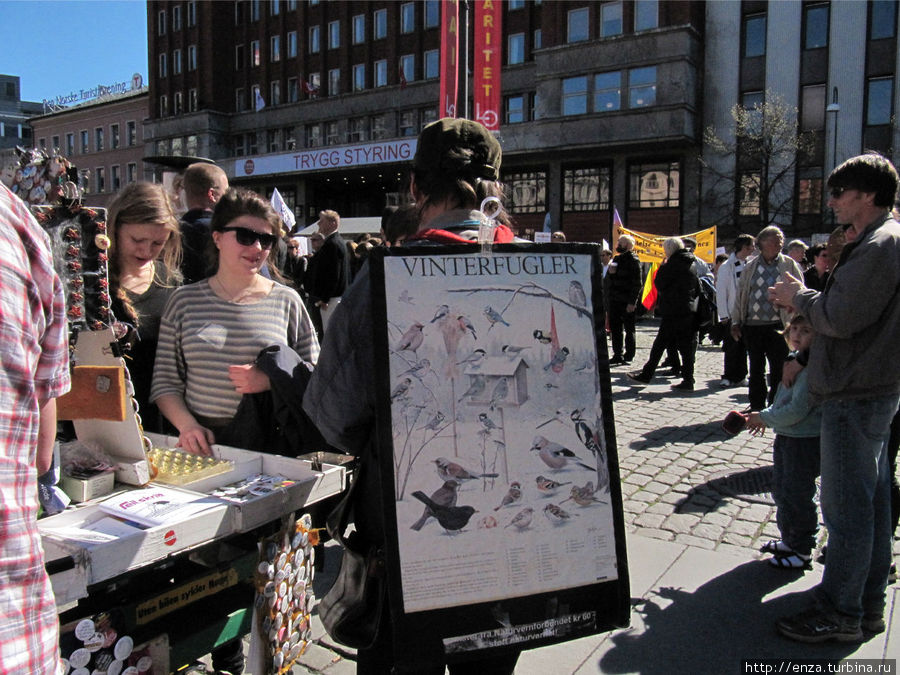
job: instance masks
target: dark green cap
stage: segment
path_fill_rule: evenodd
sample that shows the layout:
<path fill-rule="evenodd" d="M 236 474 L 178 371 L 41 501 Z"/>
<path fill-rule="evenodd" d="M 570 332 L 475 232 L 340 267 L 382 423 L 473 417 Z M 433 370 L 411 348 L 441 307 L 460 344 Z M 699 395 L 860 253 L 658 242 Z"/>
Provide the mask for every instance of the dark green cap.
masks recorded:
<path fill-rule="evenodd" d="M 482 178 L 488 180 L 498 180 L 502 156 L 500 144 L 490 131 L 479 123 L 471 120 L 455 118 L 443 118 L 428 125 L 423 129 L 418 138 L 417 148 L 413 161 L 413 168 L 428 171 L 438 170 L 449 175 L 463 174 L 475 178 Z M 471 156 L 459 150 L 472 152 Z"/>

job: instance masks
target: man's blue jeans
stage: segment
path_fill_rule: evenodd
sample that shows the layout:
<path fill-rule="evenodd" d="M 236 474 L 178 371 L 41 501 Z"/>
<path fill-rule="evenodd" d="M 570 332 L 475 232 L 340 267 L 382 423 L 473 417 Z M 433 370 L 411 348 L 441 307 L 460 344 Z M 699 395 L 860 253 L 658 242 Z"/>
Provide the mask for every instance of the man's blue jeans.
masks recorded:
<path fill-rule="evenodd" d="M 821 505 L 828 536 L 827 552 L 822 582 L 815 590 L 817 599 L 826 607 L 852 618 L 883 614 L 886 583 L 892 556 L 890 517 L 890 487 L 886 445 L 891 420 L 898 408 L 898 394 L 859 399 L 826 401 L 822 406 L 821 463 Z"/>

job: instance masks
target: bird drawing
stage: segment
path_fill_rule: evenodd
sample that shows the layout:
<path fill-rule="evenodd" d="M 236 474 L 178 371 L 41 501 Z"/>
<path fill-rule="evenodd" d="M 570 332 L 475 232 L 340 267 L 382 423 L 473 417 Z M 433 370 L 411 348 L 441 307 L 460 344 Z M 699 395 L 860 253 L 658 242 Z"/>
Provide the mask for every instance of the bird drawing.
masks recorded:
<path fill-rule="evenodd" d="M 545 372 L 553 368 L 561 369 L 570 352 L 568 347 L 563 346 L 554 354 L 550 361 L 543 368 Z M 554 371 L 558 373 L 558 370 Z"/>
<path fill-rule="evenodd" d="M 487 431 L 491 431 L 502 428 L 497 425 L 486 413 L 483 412 L 478 415 L 479 420 L 483 426 Z"/>
<path fill-rule="evenodd" d="M 420 380 L 428 374 L 431 365 L 430 360 L 426 358 L 423 358 L 414 364 L 408 369 L 397 376 L 400 377 L 407 375 L 412 375 Z"/>
<path fill-rule="evenodd" d="M 506 400 L 509 392 L 509 385 L 507 377 L 501 377 L 495 386 L 491 394 L 490 403 L 490 408 L 493 410 L 499 402 Z"/>
<path fill-rule="evenodd" d="M 594 432 L 582 417 L 583 409 L 576 409 L 571 412 L 570 417 L 575 426 L 575 431 L 583 445 L 597 458 L 603 457 L 603 451 Z"/>
<path fill-rule="evenodd" d="M 454 480 L 460 482 L 467 480 L 472 480 L 480 478 L 494 478 L 498 477 L 498 473 L 480 473 L 469 470 L 457 463 L 443 457 L 440 457 L 434 461 L 438 475 L 443 481 Z"/>
<path fill-rule="evenodd" d="M 537 429 L 541 428 L 553 422 L 565 423 L 565 420 L 568 416 L 566 412 L 558 409 L 555 414 L 551 417 L 542 422 L 535 427 Z"/>
<path fill-rule="evenodd" d="M 509 489 L 502 499 L 500 505 L 494 508 L 495 512 L 507 506 L 515 504 L 521 501 L 522 497 L 522 492 L 520 482 L 515 481 L 510 484 Z"/>
<path fill-rule="evenodd" d="M 576 280 L 572 280 L 569 285 L 568 290 L 568 298 L 571 303 L 579 307 L 584 307 L 586 304 L 586 295 L 582 284 Z"/>
<path fill-rule="evenodd" d="M 409 293 L 407 289 L 403 289 L 398 297 L 398 301 L 411 305 L 414 305 L 414 299 Z"/>
<path fill-rule="evenodd" d="M 573 486 L 570 491 L 570 496 L 562 502 L 571 500 L 580 506 L 589 506 L 597 503 L 601 503 L 605 504 L 606 502 L 595 497 L 595 490 L 592 481 L 588 481 L 583 487 Z"/>
<path fill-rule="evenodd" d="M 584 463 L 574 452 L 560 444 L 550 441 L 543 436 L 538 435 L 533 438 L 533 443 L 530 449 L 532 451 L 538 451 L 540 459 L 550 468 L 554 470 L 562 470 L 571 461 L 583 468 L 594 472 L 596 469 Z"/>
<path fill-rule="evenodd" d="M 501 323 L 509 328 L 510 324 L 503 318 L 502 314 L 493 309 L 491 306 L 485 306 L 483 312 L 489 323 L 490 323 L 489 330 L 497 323 Z"/>
<path fill-rule="evenodd" d="M 583 364 L 575 368 L 575 372 L 582 373 L 592 373 L 594 370 L 594 362 L 591 360 L 586 360 Z"/>
<path fill-rule="evenodd" d="M 434 323 L 449 314 L 450 310 L 449 305 L 444 304 L 439 306 L 430 322 L 430 323 Z"/>
<path fill-rule="evenodd" d="M 458 495 L 457 490 L 459 483 L 453 480 L 444 481 L 443 485 L 430 495 L 430 500 L 439 506 L 448 507 L 456 506 Z M 426 505 L 421 516 L 410 528 L 418 532 L 435 513 Z"/>
<path fill-rule="evenodd" d="M 540 474 L 536 479 L 536 486 L 539 491 L 545 494 L 553 494 L 558 491 L 560 487 L 571 484 L 572 481 L 560 482 L 547 478 Z"/>
<path fill-rule="evenodd" d="M 514 527 L 520 530 L 527 529 L 531 524 L 533 516 L 533 508 L 527 507 L 517 513 L 509 523 L 504 527 Z"/>
<path fill-rule="evenodd" d="M 422 502 L 431 512 L 440 525 L 448 532 L 455 532 L 460 530 L 466 526 L 474 513 L 476 513 L 476 509 L 470 505 L 460 506 L 444 506 L 437 503 L 420 491 L 414 491 L 412 496 Z"/>
<path fill-rule="evenodd" d="M 399 398 L 404 397 L 408 392 L 412 381 L 408 376 L 398 383 L 391 393 L 390 398 L 392 403 Z"/>
<path fill-rule="evenodd" d="M 414 352 L 420 347 L 424 339 L 423 328 L 423 324 L 416 322 L 410 326 L 397 343 L 395 347 L 395 351 L 402 351 L 406 350 Z"/>
<path fill-rule="evenodd" d="M 520 355 L 523 350 L 531 348 L 528 346 L 524 347 L 506 344 L 502 346 L 501 350 L 503 354 L 512 359 Z"/>
<path fill-rule="evenodd" d="M 464 365 L 474 369 L 480 367 L 486 355 L 485 349 L 474 349 L 471 354 L 461 361 L 457 362 L 456 365 Z"/>
<path fill-rule="evenodd" d="M 550 344 L 552 341 L 552 337 L 545 334 L 541 329 L 535 329 L 533 332 L 533 336 L 535 340 L 542 344 Z"/>
<path fill-rule="evenodd" d="M 435 431 L 438 429 L 445 418 L 444 414 L 440 411 L 436 411 L 430 420 L 422 427 L 420 429 Z"/>
<path fill-rule="evenodd" d="M 477 335 L 474 326 L 468 318 L 463 315 L 457 316 L 457 320 L 460 330 L 464 333 L 467 331 L 471 333 L 472 337 L 477 340 Z"/>
<path fill-rule="evenodd" d="M 467 397 L 474 398 L 480 395 L 486 389 L 486 380 L 484 375 L 477 374 L 470 376 L 470 384 L 467 390 L 463 393 L 458 402 L 460 402 Z"/>
<path fill-rule="evenodd" d="M 549 520 L 555 524 L 561 524 L 566 522 L 571 519 L 573 514 L 566 511 L 556 504 L 550 503 L 543 507 L 543 513 Z"/>

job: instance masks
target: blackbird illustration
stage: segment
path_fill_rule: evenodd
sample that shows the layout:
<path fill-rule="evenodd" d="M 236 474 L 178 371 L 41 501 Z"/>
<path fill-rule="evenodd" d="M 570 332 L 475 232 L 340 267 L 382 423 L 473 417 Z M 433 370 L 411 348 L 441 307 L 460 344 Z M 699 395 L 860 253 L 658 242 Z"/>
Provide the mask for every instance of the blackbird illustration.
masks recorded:
<path fill-rule="evenodd" d="M 511 483 L 508 491 L 501 501 L 500 505 L 494 508 L 495 511 L 499 510 L 504 507 L 517 503 L 522 499 L 522 492 L 520 483 L 516 481 Z"/>
<path fill-rule="evenodd" d="M 447 531 L 458 531 L 467 525 L 472 516 L 477 511 L 471 506 L 443 506 L 437 503 L 428 497 L 421 491 L 414 491 L 412 496 L 425 504 L 426 507 L 431 510 L 438 523 Z"/>
<path fill-rule="evenodd" d="M 484 314 L 490 324 L 490 327 L 492 327 L 497 323 L 501 323 L 509 328 L 510 325 L 503 317 L 501 313 L 496 311 L 490 306 L 486 306 L 484 309 Z"/>
<path fill-rule="evenodd" d="M 421 345 L 424 339 L 423 328 L 423 324 L 416 322 L 410 326 L 400 339 L 396 345 L 395 351 L 402 351 L 407 350 L 415 352 Z"/>
<path fill-rule="evenodd" d="M 539 491 L 545 494 L 554 494 L 560 487 L 571 484 L 571 481 L 563 482 L 558 482 L 540 475 L 536 479 L 536 486 Z"/>
<path fill-rule="evenodd" d="M 533 440 L 533 444 L 530 450 L 537 450 L 542 461 L 550 468 L 554 470 L 559 470 L 564 468 L 571 461 L 588 470 L 594 471 L 597 469 L 586 464 L 576 455 L 572 451 L 558 443 L 553 442 L 540 435 L 536 435 Z"/>
<path fill-rule="evenodd" d="M 572 514 L 566 511 L 556 504 L 550 503 L 543 508 L 543 513 L 549 520 L 555 524 L 560 524 L 565 522 L 572 518 Z"/>
<path fill-rule="evenodd" d="M 517 513 L 510 522 L 504 527 L 514 527 L 519 530 L 523 530 L 529 527 L 532 521 L 533 515 L 533 508 L 527 507 Z"/>
<path fill-rule="evenodd" d="M 430 323 L 434 323 L 449 314 L 450 310 L 449 305 L 443 304 L 437 309 Z"/>
<path fill-rule="evenodd" d="M 485 390 L 486 384 L 485 376 L 479 374 L 471 377 L 470 385 L 466 391 L 462 395 L 459 399 L 459 402 L 468 397 L 474 398 L 481 394 Z"/>
<path fill-rule="evenodd" d="M 535 340 L 542 344 L 550 344 L 552 341 L 552 337 L 545 334 L 541 329 L 535 329 L 533 332 L 533 336 Z"/>
<path fill-rule="evenodd" d="M 551 359 L 543 368 L 546 372 L 547 371 L 556 366 L 562 366 L 566 360 L 570 352 L 568 348 L 564 346 L 558 350 Z"/>
<path fill-rule="evenodd" d="M 477 473 L 469 470 L 457 463 L 443 457 L 440 457 L 434 461 L 438 475 L 443 481 L 454 480 L 459 482 L 481 478 L 493 478 L 498 477 L 498 473 Z"/>
<path fill-rule="evenodd" d="M 432 493 L 430 497 L 431 501 L 440 506 L 447 507 L 451 507 L 456 506 L 458 494 L 457 489 L 459 485 L 458 481 L 451 480 L 444 482 L 442 486 Z M 421 516 L 411 527 L 412 530 L 419 531 L 434 514 L 430 507 L 426 506 Z"/>

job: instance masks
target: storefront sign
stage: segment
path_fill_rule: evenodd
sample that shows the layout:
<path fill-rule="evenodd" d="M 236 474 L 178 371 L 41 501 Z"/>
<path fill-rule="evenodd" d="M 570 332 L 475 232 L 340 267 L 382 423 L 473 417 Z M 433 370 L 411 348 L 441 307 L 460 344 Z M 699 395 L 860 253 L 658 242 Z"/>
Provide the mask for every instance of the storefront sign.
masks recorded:
<path fill-rule="evenodd" d="M 239 177 L 286 173 L 294 173 L 316 171 L 326 169 L 345 168 L 369 165 L 412 161 L 418 140 L 411 138 L 407 140 L 383 142 L 352 146 L 316 148 L 300 152 L 257 157 L 252 160 L 236 160 L 235 165 L 235 175 Z"/>
<path fill-rule="evenodd" d="M 92 88 L 86 89 L 81 89 L 62 95 L 58 95 L 54 98 L 50 99 L 43 99 L 44 106 L 64 106 L 76 104 L 89 100 L 107 95 L 124 93 L 128 91 L 140 89 L 142 85 L 142 77 L 137 73 L 133 76 L 131 81 L 124 81 L 106 85 L 99 84 Z"/>
<path fill-rule="evenodd" d="M 475 5 L 475 54 L 474 87 L 475 120 L 481 123 L 489 130 L 499 131 L 500 121 L 500 86 L 502 58 L 502 3 L 491 0 L 483 0 Z"/>

